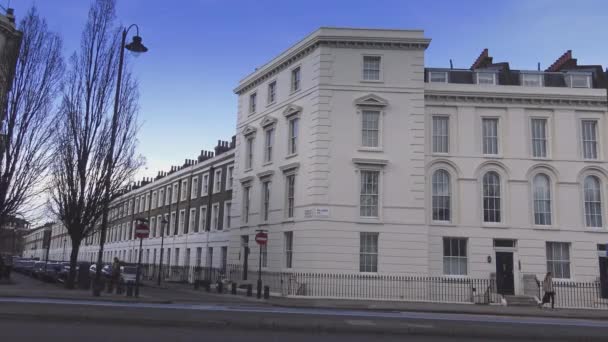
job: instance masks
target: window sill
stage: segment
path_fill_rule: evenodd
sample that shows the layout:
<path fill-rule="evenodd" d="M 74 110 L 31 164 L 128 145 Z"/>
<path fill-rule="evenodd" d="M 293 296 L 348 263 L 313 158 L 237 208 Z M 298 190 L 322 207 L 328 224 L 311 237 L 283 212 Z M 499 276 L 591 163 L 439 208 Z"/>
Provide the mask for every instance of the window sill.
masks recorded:
<path fill-rule="evenodd" d="M 447 221 L 431 221 L 430 226 L 445 227 L 457 227 L 457 225 L 451 222 Z"/>
<path fill-rule="evenodd" d="M 266 107 L 269 107 L 275 104 L 276 104 L 276 100 L 275 100 L 271 102 L 268 102 L 266 105 Z"/>
<path fill-rule="evenodd" d="M 266 166 L 274 164 L 273 163 L 273 161 L 268 161 L 263 164 L 262 165 L 262 166 Z"/>
<path fill-rule="evenodd" d="M 362 146 L 357 149 L 357 150 L 361 152 L 383 152 L 383 148 L 381 147 L 364 147 Z"/>
<path fill-rule="evenodd" d="M 290 219 L 286 219 L 281 222 L 282 223 L 293 223 L 295 222 L 294 218 L 288 218 Z"/>
<path fill-rule="evenodd" d="M 383 221 L 378 217 L 360 217 L 354 222 L 365 224 L 383 224 Z"/>
<path fill-rule="evenodd" d="M 505 229 L 510 228 L 510 227 L 503 223 L 494 223 L 496 224 L 488 223 L 484 222 L 483 224 L 482 222 L 482 227 L 485 228 L 492 228 Z"/>
<path fill-rule="evenodd" d="M 552 225 L 532 225 L 532 229 L 539 230 L 558 230 L 558 228 Z"/>
<path fill-rule="evenodd" d="M 363 83 L 383 83 L 385 82 L 381 79 L 375 80 L 370 80 L 360 79 L 360 82 Z"/>
<path fill-rule="evenodd" d="M 253 168 L 251 167 L 243 170 L 245 171 L 243 172 L 249 172 L 253 170 Z"/>
<path fill-rule="evenodd" d="M 289 95 L 291 96 L 292 95 L 300 91 L 302 89 L 300 88 L 294 90 L 293 89 L 291 90 Z"/>
<path fill-rule="evenodd" d="M 495 159 L 503 159 L 503 156 L 500 154 L 482 154 L 483 159 L 484 158 Z"/>
<path fill-rule="evenodd" d="M 286 156 L 285 159 L 290 159 L 296 157 L 297 157 L 298 154 L 296 152 L 295 154 L 291 154 Z"/>
<path fill-rule="evenodd" d="M 607 229 L 603 227 L 585 227 L 585 231 L 587 232 L 594 233 L 604 233 L 604 234 L 608 233 L 608 229 Z"/>
<path fill-rule="evenodd" d="M 550 157 L 537 157 L 531 156 L 532 161 L 533 160 L 544 161 L 551 161 L 552 158 Z"/>

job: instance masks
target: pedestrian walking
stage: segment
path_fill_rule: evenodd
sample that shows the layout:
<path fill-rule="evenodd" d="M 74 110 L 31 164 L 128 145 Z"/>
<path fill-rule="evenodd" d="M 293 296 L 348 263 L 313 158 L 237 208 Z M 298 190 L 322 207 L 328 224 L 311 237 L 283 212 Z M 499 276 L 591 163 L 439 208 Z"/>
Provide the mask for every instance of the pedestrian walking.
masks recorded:
<path fill-rule="evenodd" d="M 119 284 L 120 276 L 120 262 L 119 260 L 116 256 L 112 265 L 110 285 L 109 292 L 113 292 L 114 287 L 118 288 Z"/>
<path fill-rule="evenodd" d="M 555 297 L 555 289 L 554 291 L 552 272 L 547 272 L 547 273 L 543 281 L 543 289 L 544 295 L 542 299 L 541 303 L 539 303 L 539 308 L 543 307 L 545 303 L 547 303 L 551 302 L 551 308 L 554 309 Z"/>

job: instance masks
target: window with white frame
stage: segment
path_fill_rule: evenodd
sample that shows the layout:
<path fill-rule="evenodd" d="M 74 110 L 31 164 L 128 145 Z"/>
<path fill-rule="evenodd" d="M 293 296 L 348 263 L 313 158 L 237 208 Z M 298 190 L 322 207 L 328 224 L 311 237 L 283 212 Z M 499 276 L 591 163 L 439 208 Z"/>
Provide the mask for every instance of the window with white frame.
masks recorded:
<path fill-rule="evenodd" d="M 223 273 L 225 273 L 227 269 L 227 257 L 228 247 L 226 246 L 222 246 L 221 249 L 221 253 L 220 258 L 221 262 L 220 267 Z"/>
<path fill-rule="evenodd" d="M 190 265 L 191 251 L 190 247 L 189 249 L 188 247 L 186 250 L 184 262 L 184 266 L 187 267 Z"/>
<path fill-rule="evenodd" d="M 532 118 L 531 121 L 532 150 L 533 157 L 538 158 L 547 158 L 547 119 L 541 118 Z"/>
<path fill-rule="evenodd" d="M 173 233 L 175 236 L 177 234 L 176 227 L 176 212 L 172 212 L 171 214 L 170 225 L 170 232 L 174 232 Z"/>
<path fill-rule="evenodd" d="M 467 275 L 467 239 L 464 238 L 443 237 L 443 269 L 445 275 Z"/>
<path fill-rule="evenodd" d="M 172 188 L 170 184 L 166 189 L 165 200 L 165 205 L 169 205 L 171 201 L 171 190 Z"/>
<path fill-rule="evenodd" d="M 534 212 L 534 223 L 537 225 L 551 225 L 552 223 L 551 197 L 550 180 L 548 176 L 544 174 L 536 174 L 533 179 L 533 190 Z"/>
<path fill-rule="evenodd" d="M 451 219 L 451 199 L 450 176 L 446 170 L 440 169 L 434 172 L 432 176 L 432 219 L 435 221 L 444 221 L 449 222 Z"/>
<path fill-rule="evenodd" d="M 522 86 L 531 87 L 542 87 L 543 85 L 543 74 L 535 73 L 522 73 L 521 75 L 520 82 Z"/>
<path fill-rule="evenodd" d="M 501 190 L 500 177 L 498 173 L 494 171 L 490 171 L 484 174 L 482 182 L 483 192 L 482 196 L 483 206 L 483 218 L 484 222 L 493 223 L 497 223 L 501 222 Z"/>
<path fill-rule="evenodd" d="M 285 268 L 292 268 L 293 266 L 293 232 L 285 232 L 283 237 L 285 241 Z"/>
<path fill-rule="evenodd" d="M 449 153 L 449 117 L 445 116 L 432 116 L 432 149 L 433 153 Z"/>
<path fill-rule="evenodd" d="M 197 267 L 201 267 L 202 265 L 202 247 L 197 247 L 196 250 L 196 257 L 195 266 Z"/>
<path fill-rule="evenodd" d="M 133 211 L 133 201 L 131 200 L 129 200 L 128 209 L 128 215 L 132 215 L 131 214 Z"/>
<path fill-rule="evenodd" d="M 499 150 L 498 141 L 498 130 L 499 118 L 482 118 L 482 134 L 483 154 L 488 155 L 497 155 Z"/>
<path fill-rule="evenodd" d="M 145 197 L 143 194 L 140 198 L 140 205 L 139 212 L 144 212 L 145 210 Z"/>
<path fill-rule="evenodd" d="M 157 205 L 157 191 L 153 191 L 152 193 L 151 204 L 151 209 L 155 209 Z"/>
<path fill-rule="evenodd" d="M 139 198 L 137 198 L 139 197 L 135 198 L 134 213 L 135 214 L 137 214 L 139 211 Z"/>
<path fill-rule="evenodd" d="M 161 235 L 164 235 L 164 233 L 162 230 L 164 229 L 164 225 L 163 220 L 161 215 L 158 215 L 156 218 L 156 229 L 157 235 L 154 235 L 157 237 Z"/>
<path fill-rule="evenodd" d="M 180 263 L 181 265 L 180 254 L 180 248 L 175 248 L 175 265 L 177 266 L 181 266 Z"/>
<path fill-rule="evenodd" d="M 475 73 L 476 77 L 476 83 L 482 85 L 496 85 L 496 73 L 492 72 L 477 72 Z"/>
<path fill-rule="evenodd" d="M 261 267 L 263 268 L 267 268 L 268 266 L 268 252 L 267 245 L 262 245 L 260 246 L 261 258 Z"/>
<path fill-rule="evenodd" d="M 265 144 L 264 149 L 264 162 L 267 163 L 272 162 L 272 154 L 274 142 L 274 127 L 270 126 L 272 127 L 267 128 L 264 132 L 265 139 L 264 140 Z"/>
<path fill-rule="evenodd" d="M 597 176 L 590 175 L 584 178 L 584 200 L 585 222 L 587 227 L 603 227 L 603 221 L 601 193 L 601 182 Z"/>
<path fill-rule="evenodd" d="M 270 190 L 271 184 L 270 180 L 263 180 L 262 185 L 262 220 L 264 221 L 268 221 L 269 217 L 270 208 Z"/>
<path fill-rule="evenodd" d="M 221 191 L 222 172 L 221 168 L 217 170 L 215 170 L 214 179 L 214 188 L 213 192 L 216 193 Z"/>
<path fill-rule="evenodd" d="M 294 92 L 299 90 L 300 88 L 301 75 L 301 71 L 300 67 L 298 67 L 291 70 L 291 91 Z"/>
<path fill-rule="evenodd" d="M 209 181 L 209 175 L 208 173 L 204 173 L 202 177 L 202 195 L 204 196 L 208 195 Z"/>
<path fill-rule="evenodd" d="M 231 203 L 230 201 L 226 201 L 224 204 L 224 222 L 226 229 L 232 228 L 231 227 Z"/>
<path fill-rule="evenodd" d="M 188 181 L 187 179 L 183 179 L 181 185 L 181 201 L 185 201 L 187 199 L 188 191 Z"/>
<path fill-rule="evenodd" d="M 164 189 L 160 189 L 159 192 L 157 207 L 162 207 L 164 203 L 164 193 L 165 195 Z"/>
<path fill-rule="evenodd" d="M 183 208 L 179 213 L 178 229 L 179 234 L 180 234 L 184 233 L 185 227 L 185 211 Z"/>
<path fill-rule="evenodd" d="M 273 81 L 268 84 L 268 94 L 267 103 L 270 104 L 274 103 L 276 100 L 276 94 L 277 82 L 275 81 Z"/>
<path fill-rule="evenodd" d="M 368 81 L 376 81 L 381 80 L 381 56 L 363 56 L 363 80 Z"/>
<path fill-rule="evenodd" d="M 176 182 L 173 184 L 172 195 L 172 203 L 177 203 L 178 199 L 179 189 L 179 184 L 180 183 Z"/>
<path fill-rule="evenodd" d="M 554 278 L 561 279 L 570 279 L 570 243 L 562 242 L 546 242 L 547 272 L 552 272 Z"/>
<path fill-rule="evenodd" d="M 598 146 L 597 131 L 597 120 L 582 120 L 582 138 L 583 158 L 588 159 L 598 159 L 598 151 L 597 144 Z"/>
<path fill-rule="evenodd" d="M 257 93 L 253 92 L 255 93 L 250 94 L 249 99 L 249 113 L 251 114 L 256 112 L 257 100 Z"/>
<path fill-rule="evenodd" d="M 585 74 L 570 74 L 566 75 L 566 81 L 569 87 L 574 88 L 591 88 L 591 75 Z"/>
<path fill-rule="evenodd" d="M 372 110 L 363 110 L 361 115 L 362 123 L 362 147 L 379 147 L 380 143 L 379 141 L 380 135 L 380 111 Z"/>
<path fill-rule="evenodd" d="M 191 208 L 189 211 L 189 216 L 188 225 L 186 228 L 186 232 L 184 233 L 188 233 L 190 230 L 195 231 L 196 221 L 196 208 Z"/>
<path fill-rule="evenodd" d="M 293 155 L 297 153 L 297 147 L 298 149 L 297 142 L 298 136 L 299 118 L 297 117 L 293 117 L 295 118 L 291 118 L 288 122 L 288 155 Z"/>
<path fill-rule="evenodd" d="M 378 217 L 379 207 L 379 171 L 371 170 L 361 170 L 360 173 L 361 180 L 360 185 L 360 217 Z"/>
<path fill-rule="evenodd" d="M 251 185 L 249 184 L 244 184 L 243 187 L 243 210 L 242 219 L 243 223 L 248 223 L 249 221 L 250 205 L 250 197 Z"/>
<path fill-rule="evenodd" d="M 295 198 L 295 182 L 296 174 L 287 174 L 286 177 L 286 218 L 294 218 Z"/>
<path fill-rule="evenodd" d="M 429 71 L 428 74 L 428 79 L 430 83 L 448 83 L 448 73 L 445 71 Z"/>
<path fill-rule="evenodd" d="M 206 206 L 202 206 L 200 207 L 199 224 L 198 229 L 195 231 L 207 231 L 207 208 Z"/>
<path fill-rule="evenodd" d="M 226 190 L 228 190 L 232 189 L 233 185 L 233 178 L 234 168 L 233 166 L 229 166 L 227 169 L 228 174 L 227 175 L 226 186 Z"/>
<path fill-rule="evenodd" d="M 206 266 L 208 267 L 212 267 L 213 265 L 213 247 L 208 247 L 207 249 L 206 262 Z"/>
<path fill-rule="evenodd" d="M 148 211 L 150 208 L 150 193 L 147 193 L 145 197 L 145 211 Z"/>
<path fill-rule="evenodd" d="M 360 232 L 360 272 L 378 272 L 378 233 L 364 232 Z"/>
<path fill-rule="evenodd" d="M 156 235 L 156 219 L 155 217 L 151 217 L 150 219 L 151 237 L 155 237 Z"/>
<path fill-rule="evenodd" d="M 198 176 L 194 176 L 192 180 L 191 191 L 191 198 L 194 199 L 198 197 L 198 191 L 199 185 L 198 180 L 199 182 L 199 178 Z"/>
<path fill-rule="evenodd" d="M 218 230 L 220 226 L 219 219 L 219 204 L 217 203 L 212 205 L 212 219 L 211 224 L 212 230 Z"/>
<path fill-rule="evenodd" d="M 248 169 L 252 169 L 253 164 L 254 142 L 254 138 L 251 134 L 250 136 L 246 137 L 246 145 L 245 164 L 245 168 Z"/>

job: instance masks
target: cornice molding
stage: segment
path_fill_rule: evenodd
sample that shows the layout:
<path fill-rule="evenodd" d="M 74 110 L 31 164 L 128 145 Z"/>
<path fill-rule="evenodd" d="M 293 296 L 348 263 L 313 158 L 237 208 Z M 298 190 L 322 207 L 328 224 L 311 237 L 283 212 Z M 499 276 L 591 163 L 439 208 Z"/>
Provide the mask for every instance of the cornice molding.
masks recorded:
<path fill-rule="evenodd" d="M 244 82 L 234 89 L 234 93 L 239 94 L 246 92 L 278 74 L 280 72 L 309 54 L 320 46 L 343 48 L 397 50 L 415 50 L 426 49 L 430 43 L 430 39 L 424 38 L 392 38 L 345 36 L 331 36 L 317 36 L 295 50 L 266 67 L 257 75 Z"/>
<path fill-rule="evenodd" d="M 458 103 L 469 102 L 488 104 L 522 105 L 569 106 L 595 107 L 605 109 L 607 104 L 605 97 L 586 96 L 545 94 L 523 94 L 503 93 L 497 92 L 493 93 L 441 91 L 427 91 L 425 93 L 425 100 L 432 102 L 454 102 Z"/>

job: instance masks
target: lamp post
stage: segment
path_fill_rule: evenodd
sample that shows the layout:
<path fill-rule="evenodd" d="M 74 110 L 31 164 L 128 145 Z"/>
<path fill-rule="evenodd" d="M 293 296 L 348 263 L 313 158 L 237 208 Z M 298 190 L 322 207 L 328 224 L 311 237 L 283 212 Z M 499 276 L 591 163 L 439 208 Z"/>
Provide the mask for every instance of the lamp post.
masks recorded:
<path fill-rule="evenodd" d="M 111 125 L 111 132 L 108 152 L 105 161 L 105 168 L 106 172 L 104 182 L 105 194 L 104 192 L 103 211 L 100 238 L 100 245 L 98 254 L 95 278 L 93 289 L 93 296 L 99 296 L 101 292 L 100 282 L 101 276 L 102 258 L 105 238 L 108 222 L 111 186 L 111 182 L 113 171 L 113 156 L 116 140 L 119 118 L 119 101 L 122 78 L 124 59 L 124 49 L 137 53 L 142 53 L 148 50 L 142 43 L 142 39 L 139 35 L 139 29 L 136 24 L 132 24 L 128 28 L 123 29 L 119 55 L 119 64 L 117 74 L 117 82 L 114 103 L 114 107 Z M 126 44 L 126 39 L 128 31 L 135 26 L 136 33 L 131 43 Z"/>
<path fill-rule="evenodd" d="M 161 243 L 160 254 L 158 272 L 157 284 L 159 287 L 161 283 L 162 265 L 163 261 L 164 241 L 164 233 L 166 229 L 168 223 L 169 223 L 167 219 L 163 216 L 161 223 L 162 224 L 161 235 Z"/>
<path fill-rule="evenodd" d="M 65 257 L 66 247 L 67 240 L 65 236 L 64 235 L 63 244 L 62 261 L 65 261 Z"/>

